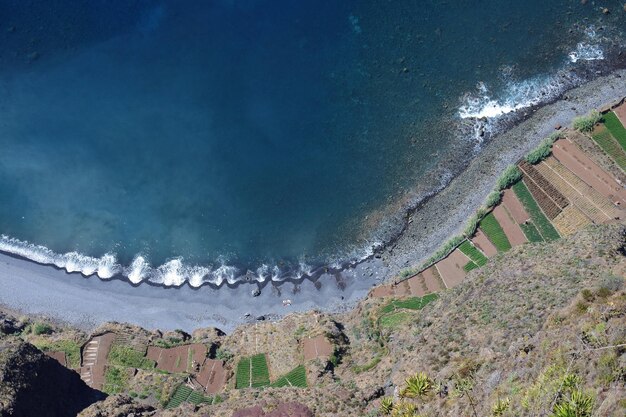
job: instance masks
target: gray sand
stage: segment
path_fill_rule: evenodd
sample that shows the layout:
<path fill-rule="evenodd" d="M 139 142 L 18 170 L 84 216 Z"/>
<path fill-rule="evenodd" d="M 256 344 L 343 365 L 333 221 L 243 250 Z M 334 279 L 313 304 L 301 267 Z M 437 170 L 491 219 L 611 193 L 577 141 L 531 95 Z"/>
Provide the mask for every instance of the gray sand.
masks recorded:
<path fill-rule="evenodd" d="M 143 284 L 136 288 L 121 280 L 104 281 L 95 276 L 86 278 L 77 273 L 69 274 L 50 266 L 46 266 L 0 254 L 0 305 L 27 313 L 47 316 L 59 321 L 70 323 L 88 331 L 107 321 L 129 322 L 149 329 L 158 328 L 162 330 L 182 329 L 189 332 L 197 328 L 215 326 L 226 332 L 232 331 L 237 324 L 252 320 L 261 315 L 268 315 L 270 319 L 292 312 L 316 309 L 340 311 L 350 307 L 365 296 L 371 287 L 382 280 L 387 273 L 380 260 L 342 272 L 339 284 L 336 276 L 324 275 L 319 278 L 318 290 L 312 281 L 305 280 L 294 294 L 296 284 L 284 283 L 278 287 L 266 286 L 259 297 L 252 297 L 252 290 L 257 288 L 256 284 L 244 284 L 235 289 L 223 288 L 217 290 L 206 286 L 196 290 L 186 286 L 179 289 L 158 287 Z M 292 305 L 282 306 L 285 299 L 291 300 Z"/>
<path fill-rule="evenodd" d="M 0 305 L 26 313 L 45 315 L 89 330 L 107 321 L 129 322 L 148 328 L 167 330 L 178 328 L 188 331 L 201 327 L 215 326 L 229 333 L 239 323 L 252 320 L 257 316 L 268 315 L 270 319 L 292 312 L 317 309 L 335 312 L 349 308 L 365 296 L 372 286 L 395 275 L 403 268 L 418 265 L 450 237 L 462 231 L 466 221 L 482 203 L 493 188 L 497 178 L 505 167 L 521 158 L 552 132 L 556 125 L 568 126 L 574 117 L 626 96 L 626 71 L 622 70 L 609 76 L 600 78 L 567 93 L 568 99 L 540 108 L 532 117 L 506 133 L 496 136 L 459 176 L 443 191 L 426 203 L 412 218 L 412 222 L 397 242 L 385 251 L 383 261 L 374 258 L 342 273 L 340 277 L 323 275 L 316 284 L 307 280 L 298 286 L 287 282 L 278 287 L 266 286 L 257 298 L 250 294 L 257 284 L 245 284 L 235 289 L 225 288 L 218 290 L 206 287 L 196 290 L 186 287 L 178 289 L 155 287 L 143 284 L 136 288 L 123 281 L 103 281 L 96 277 L 89 278 L 0 254 Z M 285 299 L 292 300 L 291 306 L 282 306 Z"/>

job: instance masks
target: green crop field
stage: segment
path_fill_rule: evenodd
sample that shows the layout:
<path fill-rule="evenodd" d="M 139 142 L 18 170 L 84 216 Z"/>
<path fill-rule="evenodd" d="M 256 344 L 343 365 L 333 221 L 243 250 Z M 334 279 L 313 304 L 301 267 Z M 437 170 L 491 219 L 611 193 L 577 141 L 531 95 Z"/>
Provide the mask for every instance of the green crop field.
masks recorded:
<path fill-rule="evenodd" d="M 481 220 L 480 224 L 480 228 L 494 245 L 498 251 L 503 252 L 511 249 L 511 245 L 502 228 L 493 214 L 494 213 L 490 213 Z"/>
<path fill-rule="evenodd" d="M 465 272 L 469 272 L 475 269 L 479 268 L 479 266 L 475 263 L 472 261 L 470 261 L 462 267 Z"/>
<path fill-rule="evenodd" d="M 606 127 L 601 127 L 596 130 L 596 133 L 592 135 L 593 140 L 617 163 L 619 167 L 626 171 L 626 151 L 624 150 Z"/>
<path fill-rule="evenodd" d="M 408 321 L 411 317 L 411 313 L 404 311 L 393 313 L 385 315 L 380 318 L 379 323 L 381 328 L 393 328 L 398 326 Z"/>
<path fill-rule="evenodd" d="M 252 387 L 256 388 L 270 385 L 269 372 L 266 359 L 265 354 L 258 354 L 249 358 L 241 358 L 237 366 L 236 379 L 236 389 Z"/>
<path fill-rule="evenodd" d="M 463 253 L 470 259 L 471 259 L 476 266 L 481 267 L 487 263 L 488 259 L 480 250 L 473 245 L 470 241 L 466 240 L 459 247 L 462 253 Z"/>
<path fill-rule="evenodd" d="M 279 387 L 291 386 L 305 388 L 307 387 L 306 374 L 305 366 L 301 365 L 291 371 L 287 374 L 281 377 L 271 384 L 272 387 L 281 388 Z"/>
<path fill-rule="evenodd" d="M 622 149 L 626 151 L 626 128 L 622 125 L 620 121 L 614 112 L 609 112 L 603 116 L 605 126 L 616 140 L 621 145 Z"/>
<path fill-rule="evenodd" d="M 429 303 L 437 299 L 439 297 L 435 294 L 428 294 L 423 297 L 412 297 L 407 299 L 401 300 L 393 300 L 389 303 L 380 309 L 381 314 L 386 314 L 391 312 L 397 309 L 401 309 L 420 310 Z"/>
<path fill-rule="evenodd" d="M 50 351 L 61 351 L 65 353 L 68 364 L 70 367 L 75 368 L 79 367 L 81 358 L 80 347 L 77 343 L 71 340 L 60 340 L 52 342 L 48 340 L 36 340 L 32 342 L 36 347 L 45 352 Z"/>
<path fill-rule="evenodd" d="M 181 384 L 174 393 L 165 407 L 169 409 L 178 407 L 179 405 L 188 400 L 193 391 L 192 389 L 185 385 Z"/>
<path fill-rule="evenodd" d="M 199 392 L 192 389 L 186 385 L 182 384 L 176 389 L 165 408 L 170 409 L 175 408 L 179 406 L 184 402 L 188 402 L 197 405 L 204 403 L 211 404 L 215 404 L 223 400 L 218 396 L 214 397 L 206 396 Z"/>
<path fill-rule="evenodd" d="M 127 346 L 117 345 L 113 345 L 108 356 L 108 360 L 110 364 L 125 367 L 144 369 L 155 369 L 156 363 L 152 360 L 144 357 L 144 353 Z"/>
<path fill-rule="evenodd" d="M 541 235 L 535 226 L 532 222 L 531 222 L 524 224 L 520 224 L 520 227 L 525 235 L 529 242 L 542 242 L 544 241 Z"/>
<path fill-rule="evenodd" d="M 558 239 L 560 236 L 556 230 L 545 216 L 530 193 L 523 181 L 518 181 L 512 188 L 530 216 L 539 233 L 543 239 L 549 241 Z"/>

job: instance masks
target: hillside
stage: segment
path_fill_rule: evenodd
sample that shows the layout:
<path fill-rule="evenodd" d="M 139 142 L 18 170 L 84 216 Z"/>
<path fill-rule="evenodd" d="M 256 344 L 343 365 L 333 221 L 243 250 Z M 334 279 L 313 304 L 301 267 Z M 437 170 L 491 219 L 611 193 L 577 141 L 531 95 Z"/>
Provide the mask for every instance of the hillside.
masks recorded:
<path fill-rule="evenodd" d="M 448 291 L 420 310 L 397 306 L 391 314 L 403 313 L 401 319 L 389 320 L 389 299 L 367 299 L 355 310 L 342 315 L 310 314 L 291 315 L 276 323 L 261 322 L 243 327 L 229 337 L 209 329 L 197 331 L 192 340 L 211 346 L 208 355 L 223 358 L 228 375 L 236 371 L 236 358 L 256 352 L 266 352 L 272 365 L 272 380 L 304 359 L 298 347 L 311 336 L 324 335 L 333 345 L 334 354 L 305 360 L 307 388 L 288 387 L 235 389 L 235 378 L 230 378 L 219 402 L 210 405 L 189 401 L 172 410 L 162 410 L 154 395 L 138 395 L 147 385 L 165 392 L 186 379 L 181 373 L 158 372 L 141 363 L 125 377 L 124 386 L 114 390 L 125 392 L 126 396 L 117 394 L 84 410 L 81 416 L 138 415 L 178 416 L 183 415 L 231 416 L 235 410 L 262 406 L 265 410 L 290 409 L 292 414 L 265 414 L 331 416 L 378 415 L 382 397 L 396 395 L 404 386 L 406 377 L 423 371 L 433 382 L 423 398 L 410 400 L 419 408 L 420 415 L 492 415 L 491 408 L 499 401 L 508 403 L 508 411 L 500 415 L 535 415 L 549 412 L 555 398 L 568 397 L 567 392 L 556 394 L 565 377 L 593 398 L 598 415 L 622 415 L 626 406 L 624 391 L 626 336 L 626 295 L 623 285 L 626 268 L 626 226 L 614 224 L 590 227 L 570 237 L 553 242 L 523 245 L 496 257 L 483 268 L 470 273 L 464 284 Z M 2 402 L 5 415 L 17 415 L 5 410 L 30 404 L 22 395 L 31 395 L 41 381 L 29 373 L 33 363 L 55 363 L 15 336 L 2 336 L 3 351 L 15 352 L 10 358 L 22 358 L 20 362 L 2 360 L 4 377 Z M 131 331 L 138 336 L 124 346 L 137 349 L 143 338 L 151 344 L 184 343 L 173 334 L 164 335 L 112 323 L 101 331 Z M 51 327 L 50 331 L 35 335 L 32 325 L 15 331 L 41 345 L 41 338 L 61 340 L 78 335 L 72 329 Z M 62 395 L 74 407 L 86 406 L 86 401 L 71 402 L 67 393 Z M 262 415 L 257 408 L 234 415 Z M 18 323 L 17 319 L 4 318 L 5 323 Z M 283 369 L 275 369 L 281 357 Z"/>

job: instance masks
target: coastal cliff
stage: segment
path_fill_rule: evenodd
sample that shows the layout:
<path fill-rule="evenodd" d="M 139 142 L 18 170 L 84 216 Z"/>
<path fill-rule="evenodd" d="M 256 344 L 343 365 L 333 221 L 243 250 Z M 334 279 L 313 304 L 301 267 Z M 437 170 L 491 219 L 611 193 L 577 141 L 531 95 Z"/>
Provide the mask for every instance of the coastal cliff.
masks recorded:
<path fill-rule="evenodd" d="M 472 271 L 463 284 L 446 292 L 420 310 L 390 309 L 387 299 L 371 298 L 345 314 L 294 314 L 276 322 L 259 321 L 242 326 L 229 336 L 213 329 L 199 330 L 190 336 L 182 332 L 148 332 L 135 327 L 110 324 L 99 330 L 122 334 L 109 357 L 109 365 L 128 372 L 118 380 L 119 386 L 103 388 L 114 395 L 83 410 L 82 416 L 156 415 L 161 416 L 327 416 L 382 415 L 388 401 L 402 403 L 407 378 L 422 371 L 430 383 L 423 394 L 410 400 L 422 415 L 531 415 L 552 410 L 554 398 L 570 398 L 571 392 L 559 388 L 563 378 L 569 378 L 574 391 L 587 394 L 602 416 L 623 415 L 624 403 L 626 295 L 624 291 L 626 226 L 619 224 L 589 227 L 569 237 L 549 243 L 523 245 L 495 258 L 480 270 Z M 2 337 L 2 392 L 4 415 L 74 415 L 95 400 L 97 393 L 84 386 L 78 376 L 14 336 Z M 205 395 L 201 401 L 192 401 L 194 394 L 187 393 L 182 404 L 173 409 L 172 402 L 187 382 L 203 379 L 193 368 L 181 373 L 163 371 L 164 356 L 169 350 L 204 344 L 210 360 L 224 361 L 225 383 L 219 394 Z M 283 386 L 240 389 L 238 363 L 253 352 L 264 352 L 272 365 L 272 380 L 304 359 L 306 388 L 297 387 L 294 377 Z M 158 346 L 164 349 L 154 363 L 137 362 L 128 355 L 141 350 L 143 342 L 156 348 L 148 348 L 147 359 Z M 323 355 L 324 343 L 315 344 L 316 352 L 306 351 L 307 341 L 318 339 L 329 342 L 333 351 Z M 51 325 L 55 340 L 62 340 L 65 334 L 77 337 L 71 330 Z M 21 330 L 22 338 L 38 340 L 52 335 L 37 335 Z M 504 409 L 504 414 L 493 414 L 494 407 Z M 195 352 L 184 350 L 184 360 Z"/>

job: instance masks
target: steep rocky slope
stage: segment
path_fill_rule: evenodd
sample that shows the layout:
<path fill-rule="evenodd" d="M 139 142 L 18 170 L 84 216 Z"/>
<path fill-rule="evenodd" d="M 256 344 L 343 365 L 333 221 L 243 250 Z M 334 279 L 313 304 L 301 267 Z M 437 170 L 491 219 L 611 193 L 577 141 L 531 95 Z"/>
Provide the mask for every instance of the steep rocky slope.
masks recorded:
<path fill-rule="evenodd" d="M 104 398 L 103 394 L 88 387 L 80 378 L 78 374 L 62 366 L 58 362 L 44 354 L 32 345 L 12 336 L 0 338 L 0 416 L 27 417 L 50 417 L 73 416 L 91 404 Z"/>
<path fill-rule="evenodd" d="M 595 416 L 623 416 L 626 409 L 626 293 L 623 286 L 626 274 L 626 226 L 619 224 L 594 226 L 556 242 L 522 245 L 495 257 L 483 269 L 472 271 L 460 286 L 442 293 L 439 298 L 419 310 L 395 307 L 388 298 L 369 298 L 347 314 L 331 315 L 319 312 L 291 315 L 277 322 L 264 321 L 245 325 L 229 336 L 214 329 L 199 329 L 190 336 L 177 331 L 166 334 L 117 324 L 106 325 L 96 332 L 110 331 L 127 335 L 128 347 L 138 351 L 149 345 L 204 343 L 211 357 L 223 358 L 229 380 L 213 405 L 184 402 L 176 408 L 164 409 L 167 397 L 139 396 L 141 385 L 162 383 L 168 385 L 150 389 L 171 395 L 176 384 L 184 382 L 188 376 L 140 369 L 130 373 L 123 392 L 93 404 L 79 414 L 84 417 L 123 416 L 205 416 L 380 416 L 392 404 L 412 413 L 398 414 L 428 416 L 497 416 L 552 415 L 553 409 L 578 395 L 588 399 Z M 3 415 L 74 415 L 95 400 L 96 393 L 87 389 L 73 372 L 64 368 L 15 336 L 3 336 L 0 349 L 0 399 Z M 305 365 L 308 388 L 285 387 L 236 389 L 234 374 L 240 358 L 264 351 L 269 359 L 272 381 L 301 362 Z M 46 340 L 87 340 L 86 336 L 66 328 L 53 328 L 51 334 L 32 335 L 33 326 L 7 316 L 2 318 L 2 329 L 44 346 Z M 302 343 L 322 335 L 332 343 L 335 352 L 328 357 L 303 358 Z M 418 396 L 400 395 L 406 387 L 406 378 L 423 371 L 429 386 Z"/>

